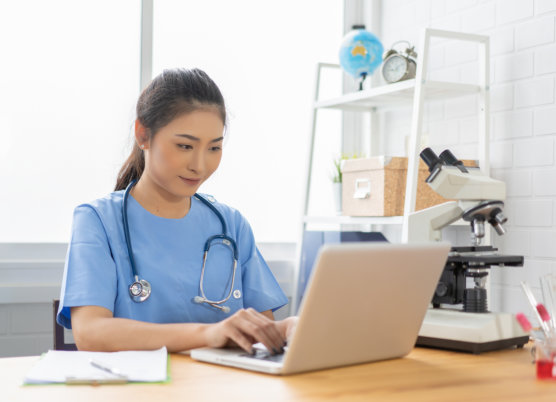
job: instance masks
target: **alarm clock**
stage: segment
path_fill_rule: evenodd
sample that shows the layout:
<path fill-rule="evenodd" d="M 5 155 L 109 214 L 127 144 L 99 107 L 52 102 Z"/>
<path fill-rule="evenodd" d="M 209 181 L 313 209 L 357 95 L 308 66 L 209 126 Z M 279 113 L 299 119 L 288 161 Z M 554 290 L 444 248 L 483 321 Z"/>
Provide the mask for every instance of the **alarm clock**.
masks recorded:
<path fill-rule="evenodd" d="M 414 50 L 414 48 L 408 41 L 402 40 L 394 43 L 391 47 L 391 49 L 386 52 L 383 57 L 382 74 L 386 82 L 393 83 L 409 79 L 414 78 L 416 74 L 416 60 L 417 54 Z M 404 43 L 407 45 L 404 51 L 399 51 L 395 49 L 396 45 L 400 44 Z"/>

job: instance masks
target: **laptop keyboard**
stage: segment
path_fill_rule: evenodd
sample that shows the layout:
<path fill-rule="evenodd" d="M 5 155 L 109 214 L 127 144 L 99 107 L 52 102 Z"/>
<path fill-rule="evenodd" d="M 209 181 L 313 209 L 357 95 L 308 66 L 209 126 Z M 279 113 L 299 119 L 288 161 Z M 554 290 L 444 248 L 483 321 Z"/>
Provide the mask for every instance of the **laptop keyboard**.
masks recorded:
<path fill-rule="evenodd" d="M 260 360 L 270 361 L 280 363 L 282 362 L 284 357 L 284 353 L 272 355 L 267 351 L 260 350 L 256 350 L 256 353 L 253 355 L 246 353 L 241 356 L 257 359 Z"/>

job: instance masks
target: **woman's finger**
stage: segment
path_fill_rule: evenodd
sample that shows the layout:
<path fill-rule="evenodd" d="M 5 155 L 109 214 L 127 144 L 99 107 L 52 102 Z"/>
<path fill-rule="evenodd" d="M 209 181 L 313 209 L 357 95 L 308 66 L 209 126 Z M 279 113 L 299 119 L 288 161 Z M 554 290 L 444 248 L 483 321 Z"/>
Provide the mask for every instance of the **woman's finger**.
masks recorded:
<path fill-rule="evenodd" d="M 275 322 L 271 320 L 252 309 L 249 309 L 238 312 L 238 322 L 239 328 L 247 334 L 252 336 L 257 341 L 262 343 L 272 353 L 280 353 L 284 344 L 284 340 L 279 331 Z"/>

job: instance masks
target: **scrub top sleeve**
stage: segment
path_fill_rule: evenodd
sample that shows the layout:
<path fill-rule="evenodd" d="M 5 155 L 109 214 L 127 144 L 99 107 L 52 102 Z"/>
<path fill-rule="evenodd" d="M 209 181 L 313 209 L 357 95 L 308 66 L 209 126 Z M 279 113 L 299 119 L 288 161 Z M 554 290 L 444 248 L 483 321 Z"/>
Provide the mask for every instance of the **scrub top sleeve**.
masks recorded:
<path fill-rule="evenodd" d="M 253 234 L 250 225 L 243 219 L 239 235 L 239 241 L 238 248 L 240 253 L 239 257 L 242 268 L 242 282 L 244 302 L 244 307 L 247 308 L 251 307 L 260 312 L 270 310 L 274 311 L 288 303 L 288 299 L 282 290 L 264 259 L 256 246 Z"/>
<path fill-rule="evenodd" d="M 96 211 L 91 206 L 83 205 L 75 209 L 74 214 L 71 240 L 68 249 L 61 292 L 60 308 L 57 317 L 58 323 L 69 329 L 71 328 L 71 316 L 70 307 L 91 305 L 103 307 L 113 312 L 117 291 L 117 283 L 116 266 L 113 259 L 104 227 Z"/>

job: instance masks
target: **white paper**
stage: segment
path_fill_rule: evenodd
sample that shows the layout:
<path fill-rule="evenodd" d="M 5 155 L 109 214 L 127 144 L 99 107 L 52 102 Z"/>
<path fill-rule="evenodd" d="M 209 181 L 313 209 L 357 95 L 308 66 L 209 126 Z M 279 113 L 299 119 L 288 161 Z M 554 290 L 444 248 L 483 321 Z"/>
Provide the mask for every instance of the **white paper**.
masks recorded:
<path fill-rule="evenodd" d="M 167 380 L 167 350 L 165 346 L 160 349 L 152 351 L 93 352 L 75 351 L 48 351 L 28 373 L 24 381 L 29 384 L 50 383 L 64 383 L 68 377 L 93 381 L 99 381 L 117 378 L 115 375 L 95 367 L 89 363 L 91 359 L 106 367 L 119 370 L 129 381 L 138 382 L 161 382 Z"/>

